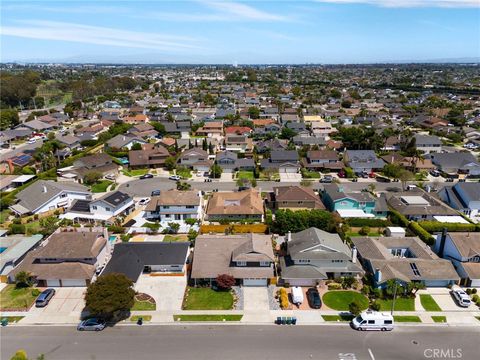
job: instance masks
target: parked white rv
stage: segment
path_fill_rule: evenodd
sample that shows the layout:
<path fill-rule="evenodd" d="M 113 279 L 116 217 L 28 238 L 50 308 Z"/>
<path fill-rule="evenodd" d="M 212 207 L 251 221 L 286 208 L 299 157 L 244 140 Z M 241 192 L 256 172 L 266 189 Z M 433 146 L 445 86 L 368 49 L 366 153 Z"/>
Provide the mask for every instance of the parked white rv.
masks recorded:
<path fill-rule="evenodd" d="M 292 298 L 292 302 L 297 305 L 300 305 L 304 300 L 303 292 L 301 287 L 292 287 L 292 291 L 291 294 Z"/>
<path fill-rule="evenodd" d="M 393 330 L 394 326 L 394 319 L 392 315 L 388 313 L 385 313 L 368 310 L 363 312 L 352 320 L 352 324 L 353 328 L 363 331 L 366 330 L 374 330 L 389 331 Z"/>

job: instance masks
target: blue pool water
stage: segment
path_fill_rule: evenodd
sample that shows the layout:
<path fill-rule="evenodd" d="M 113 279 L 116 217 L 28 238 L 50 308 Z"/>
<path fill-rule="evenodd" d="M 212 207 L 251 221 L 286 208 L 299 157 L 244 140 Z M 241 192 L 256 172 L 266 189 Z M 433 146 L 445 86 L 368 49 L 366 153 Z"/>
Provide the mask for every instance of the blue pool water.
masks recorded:
<path fill-rule="evenodd" d="M 115 236 L 109 236 L 109 241 L 112 242 L 116 241 L 117 239 L 117 237 Z"/>
<path fill-rule="evenodd" d="M 0 247 L 0 254 L 4 252 L 7 248 L 8 247 Z"/>

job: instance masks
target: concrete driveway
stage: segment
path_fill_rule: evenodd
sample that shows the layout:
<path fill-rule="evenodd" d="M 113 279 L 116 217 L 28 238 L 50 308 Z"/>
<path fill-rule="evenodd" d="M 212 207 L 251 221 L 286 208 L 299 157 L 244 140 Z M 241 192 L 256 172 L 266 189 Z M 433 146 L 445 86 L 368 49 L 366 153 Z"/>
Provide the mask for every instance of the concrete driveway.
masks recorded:
<path fill-rule="evenodd" d="M 181 310 L 186 284 L 186 276 L 151 276 L 146 274 L 142 274 L 135 285 L 135 290 L 138 292 L 145 293 L 153 297 L 156 302 L 156 310 L 159 311 L 171 310 L 176 311 Z"/>
<path fill-rule="evenodd" d="M 465 308 L 458 306 L 456 302 L 450 293 L 450 290 L 447 288 L 429 288 L 418 292 L 419 294 L 426 293 L 430 294 L 440 307 L 444 311 L 457 311 L 468 312 L 477 311 L 478 308 L 475 306 L 470 306 L 469 308 Z"/>
<path fill-rule="evenodd" d="M 263 286 L 253 287 L 243 287 L 244 305 L 244 311 L 268 311 L 269 309 L 268 288 Z"/>
<path fill-rule="evenodd" d="M 299 173 L 288 173 L 280 172 L 279 174 L 280 178 L 280 182 L 300 182 L 302 179 L 302 175 Z"/>

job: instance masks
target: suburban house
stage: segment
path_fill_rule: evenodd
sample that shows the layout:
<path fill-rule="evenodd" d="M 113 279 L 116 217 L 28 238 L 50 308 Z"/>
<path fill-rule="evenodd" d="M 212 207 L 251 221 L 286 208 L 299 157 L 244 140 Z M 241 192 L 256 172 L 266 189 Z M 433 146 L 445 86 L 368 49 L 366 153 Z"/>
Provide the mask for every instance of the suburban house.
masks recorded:
<path fill-rule="evenodd" d="M 31 236 L 21 235 L 16 235 L 0 236 L 0 249 L 2 249 L 0 259 L 0 283 L 6 283 L 8 278 L 8 274 L 20 263 L 29 252 L 39 244 L 43 237 L 41 234 L 36 234 Z"/>
<path fill-rule="evenodd" d="M 480 233 L 472 232 L 446 232 L 446 231 L 437 235 L 434 247 L 434 249 L 438 256 L 444 259 L 450 260 L 460 276 L 460 285 L 471 287 L 480 287 Z"/>
<path fill-rule="evenodd" d="M 145 144 L 148 142 L 147 141 L 135 135 L 131 134 L 119 134 L 106 142 L 106 146 L 113 149 L 121 149 L 125 148 L 129 150 L 131 150 L 134 144 Z"/>
<path fill-rule="evenodd" d="M 150 220 L 163 222 L 180 221 L 188 219 L 202 220 L 203 212 L 203 197 L 201 192 L 193 190 L 185 191 L 174 190 L 162 191 L 160 195 L 152 197 L 145 209 L 146 218 Z"/>
<path fill-rule="evenodd" d="M 260 166 L 265 169 L 276 169 L 280 172 L 291 173 L 297 173 L 300 169 L 299 159 L 297 151 L 293 150 L 285 150 L 283 151 L 275 150 L 270 152 L 270 159 L 262 159 Z"/>
<path fill-rule="evenodd" d="M 344 156 L 344 162 L 357 173 L 358 172 L 362 172 L 364 171 L 369 172 L 383 169 L 385 163 L 382 159 L 378 158 L 373 150 L 346 150 Z"/>
<path fill-rule="evenodd" d="M 92 172 L 99 173 L 103 176 L 109 174 L 118 174 L 118 169 L 119 167 L 108 154 L 104 153 L 100 153 L 86 156 L 74 161 L 72 166 L 60 169 L 57 170 L 57 174 L 61 177 L 65 179 L 77 181 L 82 184 L 85 175 Z"/>
<path fill-rule="evenodd" d="M 200 128 L 196 131 L 196 135 L 210 137 L 214 137 L 219 138 L 223 136 L 223 122 L 221 121 L 213 121 L 211 122 L 207 122 Z"/>
<path fill-rule="evenodd" d="M 313 227 L 294 234 L 288 233 L 286 237 L 286 255 L 280 258 L 280 269 L 282 282 L 291 286 L 314 286 L 324 280 L 342 277 L 359 277 L 363 276 L 363 270 L 357 262 L 356 252 L 351 250 L 347 244 L 343 242 L 338 234 L 333 234 Z"/>
<path fill-rule="evenodd" d="M 302 159 L 304 165 L 307 169 L 319 171 L 323 169 L 340 170 L 344 167 L 344 163 L 339 160 L 338 152 L 331 150 L 313 150 L 307 152 L 307 155 L 305 159 Z"/>
<path fill-rule="evenodd" d="M 451 177 L 456 177 L 460 174 L 467 174 L 473 176 L 480 176 L 480 164 L 472 153 L 468 152 L 454 152 L 452 153 L 437 153 L 428 155 L 432 162 L 432 163 L 436 165 L 440 171 L 446 174 Z"/>
<path fill-rule="evenodd" d="M 311 188 L 299 186 L 283 186 L 279 187 L 274 187 L 273 192 L 269 193 L 268 201 L 267 199 L 265 204 L 273 210 L 286 209 L 295 210 L 318 209 L 325 209 L 325 207 L 317 194 Z"/>
<path fill-rule="evenodd" d="M 73 182 L 59 182 L 43 180 L 39 180 L 29 186 L 21 191 L 16 196 L 18 202 L 10 207 L 13 212 L 19 216 L 44 213 L 45 212 L 54 210 L 58 208 L 66 208 L 70 206 L 74 200 L 78 199 L 83 200 L 87 200 L 91 198 L 91 192 L 87 187 Z"/>
<path fill-rule="evenodd" d="M 128 130 L 128 132 L 137 137 L 142 138 L 154 139 L 158 136 L 158 132 L 155 130 L 153 126 L 147 123 L 140 123 L 133 126 L 133 127 Z"/>
<path fill-rule="evenodd" d="M 237 153 L 229 151 L 226 151 L 217 153 L 216 158 L 216 163 L 221 167 L 224 172 L 228 173 L 239 170 L 252 171 L 255 169 L 255 163 L 253 159 L 249 158 L 243 158 L 239 159 Z"/>
<path fill-rule="evenodd" d="M 186 272 L 186 264 L 189 253 L 189 242 L 172 242 L 146 241 L 144 242 L 134 242 L 120 243 L 115 245 L 111 258 L 102 272 L 102 275 L 113 273 L 122 273 L 135 283 L 142 274 L 166 273 L 181 274 Z"/>
<path fill-rule="evenodd" d="M 429 171 L 437 168 L 430 159 L 425 158 L 405 157 L 397 152 L 393 152 L 385 155 L 381 157 L 387 164 L 396 164 L 404 167 L 405 169 L 416 172 L 421 171 Z"/>
<path fill-rule="evenodd" d="M 346 218 L 352 217 L 359 218 L 385 218 L 388 213 L 388 207 L 384 196 L 376 197 L 370 193 L 365 191 L 359 192 L 344 192 L 343 187 L 336 184 L 325 184 L 324 189 L 322 192 L 322 200 L 326 207 L 328 209 L 333 212 L 336 211 L 341 217 Z"/>
<path fill-rule="evenodd" d="M 154 144 L 142 144 L 142 150 L 130 150 L 128 154 L 129 158 L 129 165 L 131 169 L 138 168 L 151 168 L 164 167 L 165 161 L 170 155 L 169 151 L 164 147 L 160 145 Z"/>
<path fill-rule="evenodd" d="M 429 153 L 437 153 L 441 152 L 442 148 L 442 143 L 439 137 L 437 136 L 423 135 L 419 134 L 415 134 L 414 136 L 416 149 L 428 154 Z"/>
<path fill-rule="evenodd" d="M 214 192 L 208 203 L 206 214 L 209 221 L 216 221 L 222 219 L 238 220 L 247 219 L 255 220 L 262 223 L 264 216 L 264 210 L 263 201 L 259 192 L 255 188 L 237 192 Z"/>
<path fill-rule="evenodd" d="M 258 153 L 263 153 L 269 151 L 282 151 L 287 149 L 288 145 L 287 140 L 285 140 L 274 138 L 275 139 L 271 139 L 262 141 L 258 141 L 255 145 Z"/>
<path fill-rule="evenodd" d="M 191 275 L 191 277 L 196 284 L 206 282 L 212 283 L 218 275 L 227 274 L 234 277 L 240 285 L 247 286 L 267 286 L 270 278 L 274 277 L 274 264 L 275 260 L 273 252 L 271 236 L 267 235 L 255 234 L 248 234 L 224 235 L 200 235 L 196 238 Z"/>
<path fill-rule="evenodd" d="M 380 288 L 385 287 L 388 280 L 395 280 L 403 283 L 416 282 L 420 282 L 429 287 L 445 287 L 458 281 L 459 277 L 451 262 L 440 258 L 422 241 L 417 237 L 353 237 L 352 240 L 356 249 L 358 252 L 359 258 L 367 272 L 373 275 L 374 286 Z"/>
<path fill-rule="evenodd" d="M 97 269 L 101 268 L 105 264 L 107 255 L 110 250 L 110 246 L 107 240 L 108 236 L 107 232 L 103 228 L 99 229 L 77 229 L 73 228 L 67 229 L 63 228 L 58 230 L 48 238 L 38 247 L 34 250 L 28 253 L 23 260 L 9 275 L 9 281 L 13 282 L 16 274 L 22 271 L 30 272 L 36 280 L 38 287 L 84 287 L 89 285 Z"/>
<path fill-rule="evenodd" d="M 252 139 L 242 135 L 227 135 L 225 138 L 225 147 L 226 151 L 229 151 L 243 153 L 251 153 L 253 150 L 253 143 Z"/>
<path fill-rule="evenodd" d="M 447 204 L 454 209 L 461 212 L 472 219 L 480 215 L 480 183 L 476 182 L 477 183 L 458 182 L 452 187 L 446 186 L 438 192 L 438 196 Z"/>
<path fill-rule="evenodd" d="M 251 128 L 243 126 L 230 126 L 225 128 L 225 134 L 228 135 L 240 135 L 247 136 L 251 134 L 253 130 Z"/>
<path fill-rule="evenodd" d="M 209 160 L 209 156 L 207 152 L 201 148 L 196 147 L 183 151 L 179 158 L 178 163 L 183 166 L 187 167 L 192 168 L 197 171 L 209 171 L 213 163 Z"/>
<path fill-rule="evenodd" d="M 420 190 L 397 193 L 387 193 L 387 202 L 390 207 L 404 215 L 407 219 L 416 221 L 419 220 L 435 220 L 443 222 L 448 220 L 449 217 L 456 222 L 466 222 L 456 211 L 450 208 L 440 201 L 427 193 Z"/>

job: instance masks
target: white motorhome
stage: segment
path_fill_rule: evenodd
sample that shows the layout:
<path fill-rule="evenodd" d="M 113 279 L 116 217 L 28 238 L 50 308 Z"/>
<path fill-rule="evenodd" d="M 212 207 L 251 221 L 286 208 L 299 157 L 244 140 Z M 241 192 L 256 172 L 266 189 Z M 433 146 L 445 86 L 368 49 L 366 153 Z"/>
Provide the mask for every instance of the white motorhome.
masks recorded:
<path fill-rule="evenodd" d="M 369 310 L 363 312 L 352 320 L 352 324 L 353 328 L 361 331 L 368 330 L 374 330 L 389 331 L 393 330 L 394 326 L 394 319 L 392 315 L 387 313 L 383 313 Z"/>
<path fill-rule="evenodd" d="M 297 305 L 300 305 L 304 300 L 303 292 L 301 287 L 292 287 L 292 291 L 291 294 L 292 298 L 292 302 Z"/>

